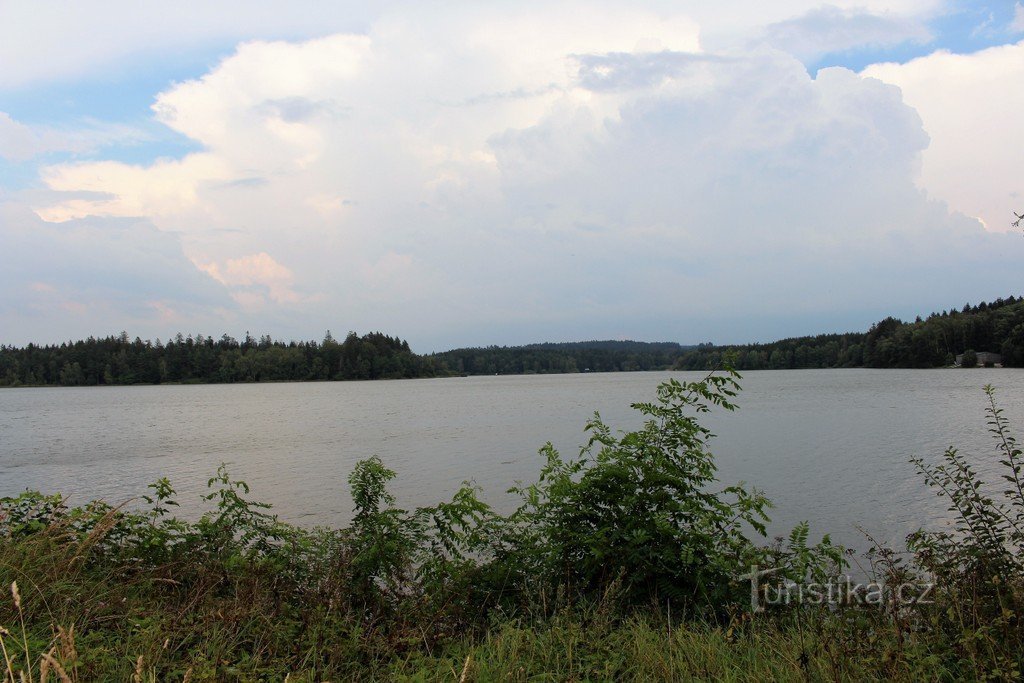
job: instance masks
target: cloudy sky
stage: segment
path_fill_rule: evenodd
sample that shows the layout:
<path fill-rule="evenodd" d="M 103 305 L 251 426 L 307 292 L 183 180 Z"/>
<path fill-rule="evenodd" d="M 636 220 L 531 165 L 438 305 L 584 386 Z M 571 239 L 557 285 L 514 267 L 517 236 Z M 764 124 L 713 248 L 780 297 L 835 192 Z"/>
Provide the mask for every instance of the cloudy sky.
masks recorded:
<path fill-rule="evenodd" d="M 1024 9 L 1019 2 L 923 0 L 656 2 L 328 3 L 314 0 L 196 2 L 3 0 L 0 4 L 0 343 L 48 342 L 115 333 L 165 338 L 177 332 L 307 338 L 377 330 L 406 337 L 418 352 L 465 345 L 602 338 L 739 342 L 826 331 L 860 330 L 889 313 L 905 316 L 1023 292 L 1024 235 L 1009 224 L 1024 200 Z"/>

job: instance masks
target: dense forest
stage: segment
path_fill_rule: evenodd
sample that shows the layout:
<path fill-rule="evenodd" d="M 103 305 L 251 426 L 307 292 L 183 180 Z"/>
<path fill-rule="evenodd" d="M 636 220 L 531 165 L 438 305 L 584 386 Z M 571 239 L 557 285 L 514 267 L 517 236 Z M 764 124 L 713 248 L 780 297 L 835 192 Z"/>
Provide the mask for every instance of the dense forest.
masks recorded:
<path fill-rule="evenodd" d="M 865 333 L 827 334 L 786 339 L 770 343 L 729 346 L 704 344 L 683 353 L 674 364 L 675 369 L 695 370 L 716 368 L 728 353 L 738 370 L 764 369 L 865 367 L 878 368 L 927 368 L 953 365 L 956 356 L 968 350 L 1000 353 L 1005 366 L 1024 367 L 1024 299 L 1012 297 L 938 313 L 907 323 L 890 316 L 875 324 Z"/>
<path fill-rule="evenodd" d="M 513 347 L 462 348 L 431 355 L 439 365 L 458 375 L 503 374 L 529 374 L 658 370 L 670 368 L 687 348 L 676 343 L 653 343 L 629 341 L 588 341 L 565 343 L 544 343 Z"/>
<path fill-rule="evenodd" d="M 176 336 L 165 343 L 131 339 L 126 335 L 43 346 L 31 344 L 23 348 L 0 346 L 0 386 L 60 385 L 64 386 L 132 384 L 384 379 L 413 378 L 458 375 L 628 371 L 668 369 L 686 348 L 674 343 L 603 341 L 455 350 L 431 355 L 413 354 L 407 342 L 377 332 L 361 336 L 350 332 L 343 342 L 334 341 L 329 332 L 322 342 L 280 342 L 266 336 L 256 339 L 247 334 L 242 342 L 230 337 Z"/>
<path fill-rule="evenodd" d="M 225 334 L 220 338 L 178 335 L 165 343 L 129 339 L 127 334 L 47 346 L 29 345 L 23 348 L 0 347 L 0 385 L 77 385 L 160 383 L 170 382 L 197 383 L 408 378 L 434 376 L 438 371 L 432 359 L 414 354 L 406 341 L 375 332 L 361 336 L 351 332 L 342 343 L 334 340 L 328 332 L 322 342 L 279 342 L 267 336 L 256 339 L 248 335 L 241 342 Z"/>
<path fill-rule="evenodd" d="M 1013 297 L 942 312 L 907 323 L 889 316 L 864 332 L 791 338 L 765 344 L 684 346 L 669 342 L 600 341 L 464 348 L 427 355 L 414 354 L 406 341 L 377 332 L 360 336 L 352 332 L 340 343 L 328 333 L 322 341 L 286 342 L 248 335 L 241 342 L 225 334 L 221 338 L 178 335 L 164 343 L 129 339 L 128 334 L 53 345 L 0 346 L 0 386 L 192 383 L 420 378 L 437 376 L 632 371 L 675 369 L 700 370 L 718 368 L 728 354 L 738 370 L 862 367 L 887 368 L 926 368 L 952 365 L 956 356 L 968 350 L 1000 353 L 1006 366 L 1024 367 L 1024 299 Z"/>
<path fill-rule="evenodd" d="M 454 374 L 512 374 L 657 370 L 672 368 L 684 370 L 709 370 L 720 366 L 727 355 L 738 370 L 770 369 L 867 367 L 878 368 L 928 368 L 952 365 L 957 355 L 969 350 L 1000 353 L 1006 366 L 1024 367 L 1024 299 L 1012 297 L 940 312 L 906 323 L 891 316 L 873 325 L 868 331 L 790 338 L 764 344 L 683 346 L 673 343 L 651 343 L 628 341 L 605 341 L 459 349 L 432 355 L 438 366 Z"/>

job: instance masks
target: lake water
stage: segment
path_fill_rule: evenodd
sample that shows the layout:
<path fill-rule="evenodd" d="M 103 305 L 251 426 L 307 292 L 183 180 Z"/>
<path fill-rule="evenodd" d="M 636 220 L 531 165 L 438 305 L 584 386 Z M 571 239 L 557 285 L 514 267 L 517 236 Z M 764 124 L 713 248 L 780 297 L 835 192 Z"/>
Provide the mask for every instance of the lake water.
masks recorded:
<path fill-rule="evenodd" d="M 230 464 L 231 475 L 249 482 L 254 498 L 271 503 L 283 519 L 306 525 L 342 525 L 351 517 L 346 478 L 357 460 L 376 454 L 399 474 L 392 489 L 404 506 L 432 504 L 450 496 L 463 480 L 473 480 L 493 506 L 507 512 L 515 501 L 504 492 L 516 481 L 532 482 L 542 461 L 536 452 L 548 439 L 565 454 L 574 454 L 585 440 L 583 425 L 595 409 L 615 428 L 635 428 L 640 422 L 629 403 L 653 399 L 657 383 L 666 378 L 697 379 L 700 373 L 616 373 L 567 375 L 478 377 L 403 381 L 26 389 L 0 390 L 0 497 L 31 489 L 66 493 L 74 504 L 97 496 L 116 503 L 146 492 L 145 485 L 165 475 L 176 485 L 183 507 L 196 511 L 207 481 L 222 461 Z M 935 461 L 951 443 L 973 458 L 981 471 L 992 473 L 998 458 L 985 424 L 983 384 L 993 383 L 1013 427 L 1024 426 L 1024 370 L 969 370 L 819 370 L 750 372 L 745 375 L 737 413 L 711 414 L 706 422 L 719 436 L 712 442 L 723 486 L 741 480 L 764 490 L 775 504 L 770 532 L 784 534 L 799 520 L 810 520 L 814 535 L 827 531 L 849 546 L 867 547 L 859 526 L 881 540 L 897 542 L 916 527 L 943 525 L 947 506 L 924 486 L 907 460 L 916 454 Z"/>

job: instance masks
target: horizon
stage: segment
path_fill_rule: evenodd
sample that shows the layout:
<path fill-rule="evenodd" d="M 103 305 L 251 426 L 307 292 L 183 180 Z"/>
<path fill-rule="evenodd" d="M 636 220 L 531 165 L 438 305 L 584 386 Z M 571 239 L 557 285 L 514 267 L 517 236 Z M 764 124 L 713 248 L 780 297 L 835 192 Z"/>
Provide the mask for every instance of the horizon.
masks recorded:
<path fill-rule="evenodd" d="M 672 340 L 729 345 L 862 330 L 889 315 L 906 320 L 964 301 L 991 301 L 1018 287 L 1024 237 L 1011 223 L 1024 206 L 1022 91 L 1005 86 L 1024 78 L 1024 4 L 914 0 L 706 4 L 654 0 L 624 9 L 611 3 L 382 5 L 259 2 L 167 7 L 84 2 L 54 14 L 33 2 L 12 0 L 0 14 L 0 160 L 0 317 L 4 342 L 20 346 L 42 339 L 102 337 L 105 330 L 128 330 L 152 340 L 168 329 L 272 330 L 283 338 L 312 339 L 341 319 L 349 329 L 384 331 L 428 351 L 566 340 Z"/>
<path fill-rule="evenodd" d="M 613 342 L 656 344 L 676 344 L 684 348 L 694 348 L 708 344 L 718 347 L 768 345 L 792 339 L 834 335 L 865 334 L 870 327 L 860 330 L 821 331 L 774 338 L 724 342 L 706 340 L 702 342 L 688 342 L 665 339 L 601 338 L 531 341 L 518 343 L 500 343 L 496 342 L 467 345 L 454 345 L 449 347 L 418 351 L 409 344 L 415 354 L 424 356 L 466 349 L 487 348 L 517 348 L 549 344 L 556 345 Z M 44 342 L 29 342 L 19 345 L 11 344 L 0 341 L 0 346 L 23 348 L 30 343 L 38 347 L 57 346 L 95 339 L 100 340 L 120 337 L 126 335 L 132 342 L 136 339 L 156 345 L 173 341 L 179 336 L 196 339 L 200 337 L 217 340 L 227 336 L 237 341 L 250 337 L 257 341 L 264 336 L 270 336 L 274 344 L 320 343 L 330 337 L 335 340 L 340 338 L 327 329 L 319 342 L 314 338 L 275 338 L 269 333 L 254 335 L 249 329 L 242 335 L 234 335 L 224 331 L 218 336 L 201 333 L 177 331 L 169 335 L 143 338 L 139 335 L 129 335 L 125 329 L 116 334 L 90 335 L 78 339 Z M 927 314 L 916 313 L 909 320 L 900 316 L 884 316 L 870 325 L 891 317 L 905 323 L 918 318 L 925 320 L 932 316 L 941 315 L 949 311 L 960 311 L 956 306 L 932 311 Z M 342 337 L 350 335 L 381 334 L 407 342 L 406 338 L 390 331 L 372 330 L 347 330 Z M 966 306 L 978 306 L 1009 298 L 1024 299 L 1015 294 L 1011 294 L 1006 297 L 998 297 L 991 301 L 972 303 L 967 302 Z"/>

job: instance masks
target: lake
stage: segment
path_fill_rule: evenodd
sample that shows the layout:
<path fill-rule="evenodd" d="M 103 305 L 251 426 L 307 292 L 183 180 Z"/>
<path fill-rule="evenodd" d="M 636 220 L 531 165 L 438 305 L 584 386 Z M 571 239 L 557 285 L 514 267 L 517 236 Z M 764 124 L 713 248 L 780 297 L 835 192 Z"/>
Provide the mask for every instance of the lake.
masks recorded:
<path fill-rule="evenodd" d="M 651 400 L 661 379 L 698 379 L 702 373 L 666 372 L 477 377 L 399 381 L 24 389 L 0 390 L 0 497 L 30 489 L 65 493 L 74 504 L 98 497 L 117 503 L 146 492 L 146 485 L 164 475 L 177 487 L 184 512 L 196 513 L 207 479 L 226 461 L 233 476 L 248 481 L 255 499 L 270 502 L 283 519 L 305 525 L 343 525 L 351 517 L 346 478 L 357 460 L 377 454 L 398 474 L 392 490 L 405 506 L 432 504 L 450 496 L 464 479 L 476 482 L 491 505 L 508 512 L 515 502 L 505 491 L 516 481 L 532 482 L 542 462 L 536 451 L 549 440 L 567 456 L 585 442 L 583 425 L 596 409 L 613 428 L 635 428 L 640 422 L 629 403 Z M 723 486 L 741 480 L 764 490 L 775 504 L 770 532 L 784 534 L 799 520 L 810 520 L 813 536 L 828 531 L 838 541 L 861 548 L 868 546 L 858 526 L 883 541 L 897 542 L 918 526 L 938 527 L 947 522 L 946 503 L 926 488 L 908 461 L 915 454 L 936 461 L 948 445 L 956 445 L 990 474 L 999 460 L 985 422 L 983 384 L 993 383 L 1012 426 L 1024 426 L 1024 371 L 1014 369 L 878 370 L 751 371 L 744 376 L 736 413 L 712 413 L 705 422 L 719 436 L 712 442 Z"/>

